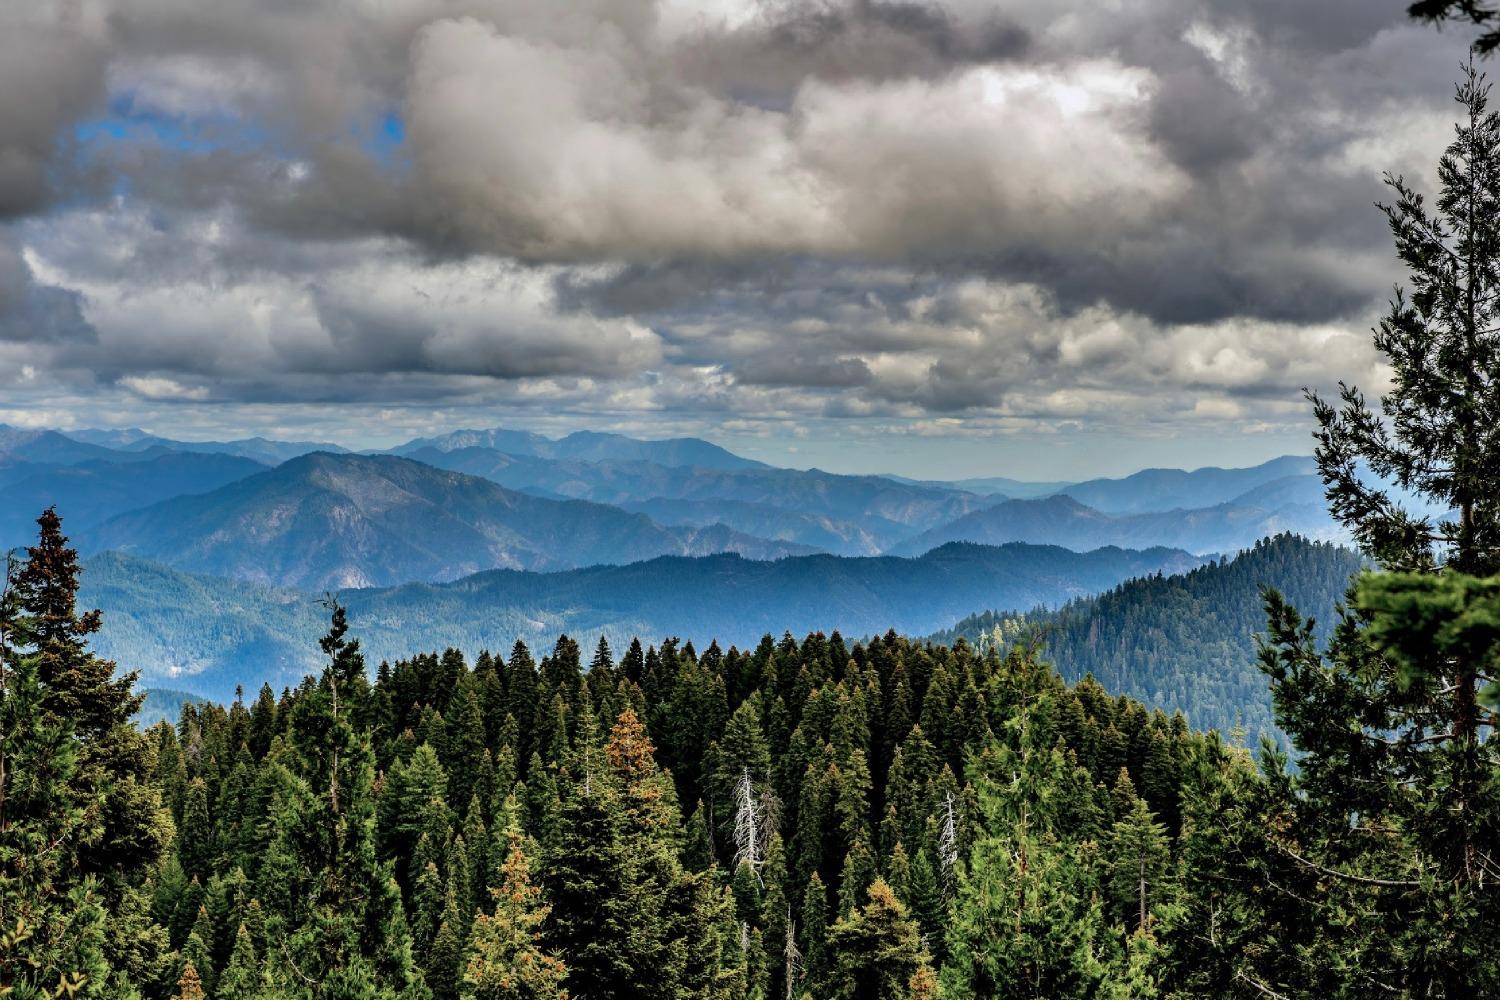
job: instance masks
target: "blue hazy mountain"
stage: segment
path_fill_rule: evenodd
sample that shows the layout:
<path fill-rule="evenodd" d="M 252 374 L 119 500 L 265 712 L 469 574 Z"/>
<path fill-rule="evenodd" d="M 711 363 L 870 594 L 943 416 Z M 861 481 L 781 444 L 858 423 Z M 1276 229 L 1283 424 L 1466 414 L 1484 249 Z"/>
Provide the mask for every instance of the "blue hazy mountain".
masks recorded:
<path fill-rule="evenodd" d="M 234 455 L 167 452 L 126 461 L 93 459 L 72 465 L 28 463 L 0 471 L 0 549 L 34 541 L 36 516 L 47 507 L 55 505 L 73 534 L 117 515 L 181 495 L 207 492 L 265 470 L 264 464 Z"/>
<path fill-rule="evenodd" d="M 254 437 L 223 441 L 187 441 L 156 436 L 135 428 L 130 429 L 69 431 L 65 435 L 74 440 L 128 453 L 168 451 L 223 454 L 249 458 L 267 465 L 274 465 L 302 455 L 317 451 L 340 453 L 349 450 L 333 443 L 306 441 L 285 441 Z"/>
<path fill-rule="evenodd" d="M 1015 499 L 1029 499 L 1049 496 L 1065 490 L 1073 484 L 1063 481 L 1029 481 L 997 476 L 960 479 L 956 480 L 929 480 L 915 479 L 888 473 L 886 477 L 898 482 L 928 487 L 960 490 L 986 496 L 998 496 Z"/>
<path fill-rule="evenodd" d="M 316 588 L 389 585 L 412 581 L 447 580 L 490 568 L 560 569 L 597 563 L 625 563 L 667 554 L 694 555 L 731 550 L 759 559 L 809 552 L 802 546 L 751 538 L 718 525 L 700 529 L 665 527 L 643 515 L 600 504 L 548 499 L 505 489 L 483 478 L 442 470 L 398 456 L 312 453 L 206 493 L 178 497 L 121 515 L 77 535 L 85 551 L 117 549 L 192 571 L 260 582 Z"/>
<path fill-rule="evenodd" d="M 1134 513 L 1206 508 L 1230 502 L 1262 485 L 1287 477 L 1315 475 L 1315 460 L 1309 456 L 1284 456 L 1253 467 L 1230 469 L 1208 467 L 1190 471 L 1175 469 L 1148 469 L 1118 479 L 1095 479 L 1070 485 L 1059 491 L 1087 506 L 1106 513 Z"/>
<path fill-rule="evenodd" d="M 730 469 L 662 464 L 658 462 L 562 460 L 535 455 L 514 455 L 488 447 L 468 446 L 442 451 L 428 446 L 409 452 L 409 457 L 430 464 L 483 477 L 507 487 L 548 496 L 567 496 L 644 511 L 664 523 L 693 526 L 721 523 L 745 533 L 819 547 L 838 554 L 874 555 L 918 532 L 951 520 L 990 502 L 977 495 L 948 488 L 906 483 L 882 476 L 840 475 L 821 471 L 761 467 Z"/>
<path fill-rule="evenodd" d="M 914 560 L 813 555 L 761 562 L 730 554 L 691 558 L 665 557 L 619 566 L 599 566 L 554 573 L 494 570 L 442 584 L 415 583 L 386 588 L 345 590 L 340 596 L 371 662 L 444 647 L 507 650 L 517 639 L 549 646 L 562 631 L 591 642 L 602 633 L 614 643 L 676 635 L 695 642 L 750 645 L 763 635 L 839 629 L 851 637 L 894 629 L 918 635 L 951 625 L 975 607 L 1057 605 L 1137 576 L 1184 571 L 1202 561 L 1180 550 L 1074 552 L 1050 546 L 951 545 Z M 223 698 L 237 684 L 293 684 L 320 662 L 317 640 L 327 626 L 320 594 L 192 574 L 112 551 L 86 562 L 80 601 L 105 613 L 97 648 L 127 667 L 142 669 L 144 686 L 165 686 Z"/>
<path fill-rule="evenodd" d="M 722 470 L 770 468 L 763 463 L 741 457 L 707 441 L 695 438 L 643 440 L 612 433 L 580 431 L 555 440 L 538 434 L 496 428 L 487 430 L 462 430 L 435 437 L 419 438 L 392 449 L 391 453 L 409 456 L 424 450 L 447 452 L 471 448 L 484 448 L 512 455 L 589 462 L 647 462 L 670 467 L 697 467 Z"/>
<path fill-rule="evenodd" d="M 73 464 L 84 461 L 118 459 L 123 457 L 120 452 L 107 447 L 72 438 L 56 431 L 21 428 L 0 424 L 0 460 L 49 464 Z"/>
<path fill-rule="evenodd" d="M 912 537 L 891 549 L 894 555 L 915 555 L 954 540 L 997 545 L 1014 541 L 1057 544 L 1080 551 L 1107 545 L 1136 548 L 1171 544 L 1200 554 L 1233 553 L 1271 535 L 1289 531 L 1319 540 L 1343 540 L 1346 535 L 1320 505 L 1304 503 L 1305 483 L 1282 483 L 1273 490 L 1262 486 L 1241 498 L 1212 507 L 1129 514 L 1109 514 L 1083 504 L 1066 494 L 1035 500 L 1010 500 L 964 515 L 954 521 Z"/>

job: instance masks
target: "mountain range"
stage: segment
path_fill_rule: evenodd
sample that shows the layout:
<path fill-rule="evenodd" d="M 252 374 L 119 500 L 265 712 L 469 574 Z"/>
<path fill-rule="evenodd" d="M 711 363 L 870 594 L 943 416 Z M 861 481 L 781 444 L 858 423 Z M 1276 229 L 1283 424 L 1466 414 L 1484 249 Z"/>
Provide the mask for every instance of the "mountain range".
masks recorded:
<path fill-rule="evenodd" d="M 209 491 L 266 470 L 266 466 L 251 459 L 228 454 L 161 451 L 130 461 L 91 459 L 71 465 L 18 462 L 0 469 L 0 540 L 26 541 L 35 531 L 34 520 L 40 511 L 55 504 L 66 516 L 69 530 L 75 534 L 123 512 L 184 495 Z"/>
<path fill-rule="evenodd" d="M 1253 467 L 1233 469 L 1210 467 L 1189 471 L 1174 469 L 1146 469 L 1118 479 L 1095 479 L 1064 486 L 1057 491 L 1104 513 L 1123 514 L 1210 507 L 1233 502 L 1259 486 L 1289 477 L 1316 476 L 1315 460 L 1309 456 L 1284 456 Z"/>
<path fill-rule="evenodd" d="M 954 623 L 977 607 L 1055 605 L 1108 588 L 1130 577 L 1185 571 L 1202 561 L 1179 549 L 1070 551 L 1053 546 L 953 544 L 913 559 L 817 555 L 758 562 L 729 553 L 702 557 L 663 557 L 621 566 L 601 566 L 551 573 L 495 569 L 446 583 L 409 583 L 395 587 L 346 590 L 338 595 L 372 663 L 434 648 L 508 650 L 517 639 L 548 647 L 562 631 L 592 642 L 601 633 L 618 646 L 637 636 L 647 640 L 673 635 L 698 643 L 753 645 L 764 635 L 841 630 L 851 638 L 890 630 L 921 635 Z M 103 653 L 143 671 L 143 683 L 222 698 L 246 680 L 293 684 L 321 661 L 316 641 L 327 625 L 320 594 L 184 572 L 118 552 L 107 552 L 86 561 L 80 601 L 103 610 L 104 627 L 95 645 Z"/>
<path fill-rule="evenodd" d="M 642 440 L 611 433 L 580 431 L 555 440 L 538 434 L 502 429 L 458 430 L 441 436 L 416 439 L 390 450 L 395 454 L 409 455 L 417 451 L 449 452 L 476 448 L 520 456 L 587 462 L 647 462 L 669 467 L 690 467 L 726 470 L 771 468 L 763 463 L 736 455 L 721 447 L 697 438 Z"/>
<path fill-rule="evenodd" d="M 1031 483 L 1000 477 L 949 483 L 771 467 L 694 438 L 648 441 L 582 431 L 559 439 L 508 429 L 469 430 L 409 441 L 384 453 L 356 453 L 317 442 L 247 438 L 187 443 L 136 429 L 67 432 L 0 427 L 0 545 L 24 545 L 40 508 L 56 503 L 76 541 L 89 553 L 117 548 L 188 570 L 273 584 L 317 588 L 442 581 L 490 568 L 562 569 L 674 555 L 735 552 L 757 560 L 820 552 L 846 556 L 917 555 L 951 541 L 1056 544 L 1079 552 L 1110 545 L 1133 548 L 1167 545 L 1203 554 L 1235 551 L 1268 534 L 1290 529 L 1314 538 L 1342 538 L 1321 507 L 1321 487 L 1306 458 L 1285 457 L 1249 469 L 1148 470 L 1126 477 L 1076 483 Z"/>
<path fill-rule="evenodd" d="M 270 440 L 262 437 L 253 437 L 224 441 L 184 441 L 161 437 L 133 428 L 121 430 L 86 430 L 69 432 L 68 436 L 76 440 L 128 453 L 166 450 L 179 452 L 227 454 L 248 458 L 267 465 L 274 465 L 313 451 L 340 453 L 350 450 L 339 445 L 327 442 Z"/>
<path fill-rule="evenodd" d="M 1258 539 L 1284 532 L 1295 532 L 1316 540 L 1338 540 L 1345 536 L 1320 504 L 1308 502 L 1309 493 L 1321 498 L 1322 484 L 1316 476 L 1293 476 L 1262 485 L 1233 500 L 1210 507 L 1112 515 L 1079 502 L 1070 492 L 1036 500 L 1005 500 L 909 538 L 887 550 L 894 555 L 914 555 L 956 539 L 995 545 L 1013 541 L 1052 543 L 1079 550 L 1109 545 L 1134 548 L 1172 544 L 1197 553 L 1232 552 L 1253 545 Z"/>
<path fill-rule="evenodd" d="M 509 490 L 481 478 L 443 470 L 401 457 L 313 452 L 202 494 L 180 496 L 114 517 L 78 535 L 84 551 L 119 550 L 193 572 L 309 588 L 382 587 L 410 581 L 443 581 L 491 568 L 546 570 L 606 563 L 627 563 L 660 556 L 735 552 L 762 560 L 810 552 L 806 547 L 745 536 L 719 525 L 700 528 L 663 527 L 644 515 L 601 504 L 549 499 Z"/>
<path fill-rule="evenodd" d="M 720 523 L 740 531 L 819 547 L 836 554 L 873 555 L 918 531 L 947 522 L 985 504 L 985 499 L 966 491 L 906 483 L 883 476 L 836 475 L 818 470 L 779 469 L 766 466 L 733 469 L 674 465 L 638 460 L 584 461 L 509 454 L 490 448 L 471 446 L 442 451 L 426 448 L 407 451 L 408 456 L 435 466 L 481 476 L 513 489 L 631 507 L 673 524 L 697 526 Z"/>
<path fill-rule="evenodd" d="M 0 427 L 0 546 L 25 545 L 41 508 L 56 504 L 75 543 L 87 556 L 83 601 L 105 611 L 99 648 L 165 688 L 151 712 L 167 716 L 186 694 L 226 697 L 238 683 L 292 684 L 317 666 L 326 613 L 318 594 L 338 590 L 373 661 L 440 647 L 507 649 L 517 638 L 545 648 L 562 631 L 619 642 L 676 635 L 697 642 L 752 644 L 768 633 L 842 630 L 850 638 L 888 630 L 971 638 L 1018 614 L 1045 627 L 1057 666 L 1070 678 L 1090 672 L 1152 704 L 1190 710 L 1203 724 L 1273 730 L 1253 656 L 1261 584 L 1274 583 L 1326 617 L 1358 559 L 1352 552 L 1317 542 L 1345 540 L 1324 510 L 1323 488 L 1309 457 L 1289 456 L 1244 469 L 1147 469 L 1129 476 L 1069 483 L 981 477 L 949 482 L 774 467 L 693 437 L 651 441 L 586 431 L 557 438 L 508 429 L 468 430 L 412 440 L 382 452 L 354 452 L 331 443 L 260 438 L 186 442 L 138 430 L 62 431 Z M 1259 540 L 1287 531 L 1309 539 Z"/>

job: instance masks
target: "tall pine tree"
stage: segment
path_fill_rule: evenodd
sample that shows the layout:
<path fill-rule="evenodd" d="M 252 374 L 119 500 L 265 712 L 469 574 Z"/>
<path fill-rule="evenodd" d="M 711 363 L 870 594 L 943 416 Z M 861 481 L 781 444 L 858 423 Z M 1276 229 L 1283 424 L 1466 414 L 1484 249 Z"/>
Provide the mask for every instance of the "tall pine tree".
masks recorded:
<path fill-rule="evenodd" d="M 1400 178 L 1389 178 L 1396 200 L 1384 208 L 1400 259 L 1410 273 L 1410 292 L 1399 290 L 1375 332 L 1375 345 L 1390 366 L 1391 386 L 1375 410 L 1354 387 L 1343 386 L 1337 404 L 1312 395 L 1318 425 L 1317 460 L 1333 513 L 1391 575 L 1361 582 L 1324 655 L 1310 626 L 1279 595 L 1268 594 L 1269 633 L 1261 661 L 1271 680 L 1278 721 L 1300 751 L 1298 773 L 1272 774 L 1289 819 L 1267 841 L 1291 863 L 1285 895 L 1314 900 L 1300 941 L 1286 943 L 1304 960 L 1288 969 L 1249 968 L 1244 975 L 1264 989 L 1438 997 L 1494 994 L 1500 990 L 1500 851 L 1500 743 L 1492 734 L 1497 719 L 1482 692 L 1494 680 L 1495 623 L 1477 622 L 1488 587 L 1477 579 L 1500 573 L 1500 338 L 1500 118 L 1488 110 L 1488 86 L 1472 66 L 1456 93 L 1465 115 L 1438 166 L 1440 190 L 1432 208 Z M 1413 510 L 1397 491 L 1427 508 Z"/>

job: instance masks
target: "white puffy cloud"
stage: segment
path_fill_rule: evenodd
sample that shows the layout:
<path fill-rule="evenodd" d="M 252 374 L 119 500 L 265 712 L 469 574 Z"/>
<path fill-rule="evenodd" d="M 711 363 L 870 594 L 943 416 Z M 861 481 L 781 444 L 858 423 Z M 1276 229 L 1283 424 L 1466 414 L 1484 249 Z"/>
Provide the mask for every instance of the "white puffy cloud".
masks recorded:
<path fill-rule="evenodd" d="M 232 219 L 192 220 L 172 234 L 162 234 L 150 216 L 117 208 L 108 212 L 80 212 L 50 221 L 51 254 L 33 251 L 36 272 L 49 285 L 73 289 L 96 336 L 87 346 L 57 344 L 49 359 L 56 368 L 84 370 L 152 399 L 234 398 L 248 386 L 261 393 L 278 378 L 328 381 L 330 394 L 348 393 L 336 381 L 350 375 L 393 377 L 386 389 L 399 392 L 402 377 L 447 376 L 487 379 L 629 376 L 660 361 L 661 341 L 648 327 L 631 319 L 557 310 L 552 271 L 492 258 L 425 262 L 395 241 L 371 238 L 306 270 L 287 268 L 271 246 L 243 256 Z M 150 267 L 162 241 L 178 247 L 192 264 L 166 276 Z M 303 384 L 296 394 L 317 396 L 316 385 Z M 295 248 L 287 250 L 291 262 L 301 259 Z"/>
<path fill-rule="evenodd" d="M 720 425 L 737 433 L 989 435 L 1101 426 L 1148 436 L 1195 426 L 1290 429 L 1307 419 L 1299 388 L 1345 378 L 1380 386 L 1367 329 L 1397 272 L 1374 200 L 1387 167 L 1426 184 L 1451 116 L 1449 81 L 1464 39 L 1407 24 L 1395 0 L 1145 0 L 1103 9 L 1088 0 L 996 5 L 978 0 L 719 0 L 707 5 L 665 0 L 327 0 L 266 6 L 230 0 L 44 0 L 0 14 L 0 381 L 27 412 L 121 412 L 270 431 L 303 421 L 357 438 L 371 429 L 429 431 L 479 410 L 550 430 L 582 425 L 683 433 Z"/>
<path fill-rule="evenodd" d="M 1072 244 L 1086 229 L 1097 239 L 1144 223 L 1184 180 L 1139 132 L 1152 86 L 1149 72 L 1101 60 L 1054 66 L 993 65 L 960 69 L 942 79 L 840 82 L 806 79 L 786 109 L 760 109 L 678 81 L 661 81 L 633 65 L 643 54 L 614 46 L 568 47 L 504 35 L 492 25 L 471 19 L 430 24 L 415 41 L 406 107 L 418 187 L 476 245 L 521 256 L 650 259 L 665 255 L 787 252 L 878 255 Z"/>

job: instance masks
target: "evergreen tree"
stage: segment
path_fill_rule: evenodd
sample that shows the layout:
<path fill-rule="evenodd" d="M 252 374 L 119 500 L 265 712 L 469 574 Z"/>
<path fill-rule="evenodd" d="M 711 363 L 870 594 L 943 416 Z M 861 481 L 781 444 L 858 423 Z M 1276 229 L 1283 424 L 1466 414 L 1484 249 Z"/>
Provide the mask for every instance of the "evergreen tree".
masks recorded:
<path fill-rule="evenodd" d="M 838 1000 L 911 1000 L 913 982 L 928 961 L 921 949 L 918 931 L 890 886 L 881 879 L 876 879 L 868 888 L 867 901 L 829 930 L 829 945 L 834 961 L 834 989 L 830 995 Z"/>
<path fill-rule="evenodd" d="M 242 924 L 235 935 L 234 946 L 228 963 L 219 981 L 216 1000 L 268 1000 L 265 981 L 255 947 L 248 929 Z"/>
<path fill-rule="evenodd" d="M 27 559 L 13 582 L 17 601 L 28 622 L 25 636 L 43 694 L 42 711 L 57 719 L 67 719 L 78 745 L 78 770 L 75 779 L 96 800 L 97 834 L 75 842 L 73 863 L 80 874 L 99 873 L 107 890 L 139 882 L 159 858 L 170 833 L 159 792 L 150 782 L 148 744 L 131 720 L 143 697 L 132 692 L 136 673 L 115 676 L 115 664 L 99 658 L 88 649 L 88 637 L 100 630 L 103 619 L 97 610 L 79 614 L 76 602 L 80 571 L 76 550 L 69 548 L 56 512 L 49 508 L 39 519 L 39 543 L 27 550 Z"/>
<path fill-rule="evenodd" d="M 1298 773 L 1272 773 L 1289 825 L 1269 830 L 1271 847 L 1296 863 L 1281 889 L 1291 896 L 1320 900 L 1292 950 L 1305 959 L 1293 969 L 1258 968 L 1245 975 L 1267 990 L 1370 993 L 1387 990 L 1422 998 L 1500 992 L 1500 899 L 1491 888 L 1500 840 L 1500 744 L 1487 731 L 1495 722 L 1482 692 L 1492 677 L 1493 625 L 1474 621 L 1490 588 L 1478 579 L 1500 573 L 1500 403 L 1500 118 L 1487 109 L 1488 87 L 1472 66 L 1456 95 L 1466 114 L 1438 167 L 1441 188 L 1432 210 L 1402 179 L 1389 178 L 1396 202 L 1384 207 L 1399 257 L 1410 273 L 1411 294 L 1398 290 L 1374 337 L 1393 377 L 1377 413 L 1353 387 L 1343 386 L 1337 405 L 1312 395 L 1318 426 L 1317 460 L 1333 513 L 1392 575 L 1362 581 L 1324 656 L 1312 628 L 1277 594 L 1268 595 L 1269 628 L 1261 662 L 1272 681 L 1277 718 L 1300 752 Z M 1443 513 L 1411 512 L 1366 471 Z"/>
<path fill-rule="evenodd" d="M 128 949 L 150 936 L 142 890 L 170 836 L 170 819 L 153 778 L 151 743 L 129 721 L 141 702 L 131 691 L 135 674 L 114 677 L 114 664 L 94 656 L 86 643 L 102 622 L 97 610 L 79 615 L 76 603 L 79 573 L 76 551 L 67 547 L 56 512 L 49 509 L 38 519 L 39 537 L 20 567 L 6 555 L 4 584 L 0 591 L 0 925 L 7 929 L 0 953 L 0 986 L 83 989 L 98 996 L 104 989 L 134 989 L 124 969 L 109 970 L 106 951 L 122 962 L 132 961 Z M 112 939 L 97 929 L 110 914 L 115 925 Z"/>
<path fill-rule="evenodd" d="M 178 990 L 175 1000 L 205 1000 L 205 994 L 199 974 L 193 965 L 187 965 L 178 981 Z"/>
<path fill-rule="evenodd" d="M 1106 847 L 1110 892 L 1118 913 L 1124 916 L 1130 929 L 1150 930 L 1153 909 L 1164 901 L 1170 854 L 1165 828 L 1157 822 L 1143 800 L 1135 798 L 1128 813 L 1115 823 L 1109 834 Z"/>
<path fill-rule="evenodd" d="M 209 940 L 211 933 L 205 908 L 200 907 L 198 917 L 181 950 L 181 959 L 185 969 L 193 969 L 198 976 L 202 989 L 211 993 L 215 976 Z"/>
<path fill-rule="evenodd" d="M 560 959 L 542 949 L 541 928 L 551 913 L 540 888 L 532 883 L 520 827 L 513 822 L 506 830 L 506 852 L 499 887 L 493 890 L 494 908 L 491 914 L 481 914 L 475 919 L 461 991 L 462 1000 L 565 1000 L 569 993 L 561 986 L 569 971 Z"/>
<path fill-rule="evenodd" d="M 425 980 L 432 993 L 433 1000 L 457 1000 L 467 948 L 467 919 L 459 901 L 459 892 L 451 876 L 438 930 L 434 937 L 425 968 Z"/>
<path fill-rule="evenodd" d="M 1044 701 L 1023 705 L 1015 721 L 1017 749 L 1001 745 L 988 748 L 976 765 L 984 833 L 972 847 L 967 866 L 959 864 L 954 914 L 946 935 L 947 960 L 940 975 L 944 991 L 953 996 L 1054 998 L 1060 1000 L 1093 996 L 1107 972 L 1098 955 L 1105 925 L 1094 877 L 1090 842 L 1070 842 L 1059 820 L 1067 814 L 1059 779 L 1070 771 L 1060 750 L 1042 750 L 1034 744 L 1050 706 Z"/>
<path fill-rule="evenodd" d="M 356 730 L 355 719 L 369 692 L 358 642 L 347 639 L 346 610 L 332 602 L 330 628 L 319 644 L 329 661 L 318 684 L 307 689 L 293 706 L 288 722 L 297 779 L 277 821 L 278 852 L 306 877 L 304 896 L 292 899 L 286 917 L 291 928 L 284 959 L 300 979 L 319 984 L 312 990 L 315 998 L 399 993 L 412 985 L 412 969 L 380 967 L 374 958 L 381 953 L 377 945 L 389 931 L 399 900 L 380 908 L 372 889 L 384 885 L 390 873 L 377 862 L 375 835 L 374 762 L 367 732 Z"/>
<path fill-rule="evenodd" d="M 570 782 L 562 807 L 561 839 L 543 869 L 543 885 L 553 908 L 542 928 L 546 951 L 561 958 L 569 970 L 569 994 L 577 1000 L 624 995 L 616 991 L 633 980 L 637 961 L 631 950 L 635 926 L 641 915 L 635 908 L 632 863 L 622 842 L 618 806 L 604 776 L 585 775 L 580 781 Z"/>
<path fill-rule="evenodd" d="M 821 995 L 830 978 L 831 972 L 827 941 L 829 908 L 826 888 L 818 873 L 813 871 L 805 893 L 801 924 L 803 938 L 801 949 L 806 989 L 814 995 Z"/>

